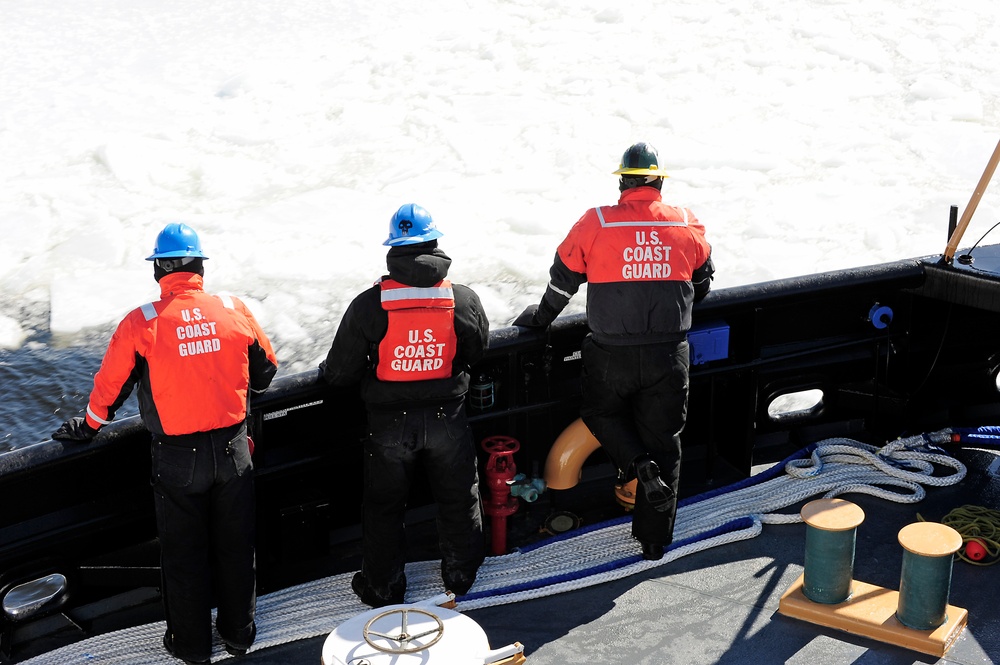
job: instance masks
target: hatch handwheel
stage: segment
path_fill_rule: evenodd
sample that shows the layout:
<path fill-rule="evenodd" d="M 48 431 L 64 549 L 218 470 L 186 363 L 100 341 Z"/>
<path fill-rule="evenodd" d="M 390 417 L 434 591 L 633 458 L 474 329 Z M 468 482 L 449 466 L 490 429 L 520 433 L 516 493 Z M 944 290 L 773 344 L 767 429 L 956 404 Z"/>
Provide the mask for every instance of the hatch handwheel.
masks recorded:
<path fill-rule="evenodd" d="M 397 654 L 405 654 L 416 653 L 426 649 L 438 642 L 443 635 L 444 626 L 440 618 L 431 612 L 417 608 L 398 608 L 379 613 L 368 621 L 363 628 L 363 636 L 366 643 L 373 648 L 384 653 Z M 370 628 L 376 621 L 399 614 L 400 630 L 398 634 L 392 635 L 374 631 Z M 409 616 L 412 613 L 432 618 L 437 625 L 417 634 L 409 635 Z M 396 643 L 397 647 L 387 647 L 375 643 L 370 636 L 376 637 Z M 435 636 L 430 641 L 412 644 L 415 640 L 419 640 L 431 635 Z"/>

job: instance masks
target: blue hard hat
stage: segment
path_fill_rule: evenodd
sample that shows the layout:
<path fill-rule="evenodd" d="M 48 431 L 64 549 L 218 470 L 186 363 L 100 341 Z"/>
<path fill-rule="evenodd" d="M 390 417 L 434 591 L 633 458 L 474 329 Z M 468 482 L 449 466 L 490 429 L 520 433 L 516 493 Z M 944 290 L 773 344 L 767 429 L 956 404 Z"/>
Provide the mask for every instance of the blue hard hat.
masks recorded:
<path fill-rule="evenodd" d="M 149 261 L 162 258 L 182 258 L 186 257 L 207 259 L 208 257 L 203 254 L 200 241 L 196 232 L 188 225 L 181 223 L 170 223 L 164 227 L 157 237 L 153 254 L 145 259 Z"/>
<path fill-rule="evenodd" d="M 390 246 L 402 246 L 426 242 L 443 236 L 443 233 L 438 230 L 429 212 L 419 205 L 410 203 L 402 205 L 391 218 L 388 239 L 382 244 Z"/>

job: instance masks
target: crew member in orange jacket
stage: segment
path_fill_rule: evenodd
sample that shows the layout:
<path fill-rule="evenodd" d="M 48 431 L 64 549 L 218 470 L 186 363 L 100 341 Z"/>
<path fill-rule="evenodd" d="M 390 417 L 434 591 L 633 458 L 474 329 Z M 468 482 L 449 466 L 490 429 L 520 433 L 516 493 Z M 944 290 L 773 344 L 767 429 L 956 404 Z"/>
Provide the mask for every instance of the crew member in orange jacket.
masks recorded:
<path fill-rule="evenodd" d="M 56 439 L 89 441 L 103 425 L 107 425 L 137 384 L 141 420 L 152 435 L 152 479 L 161 556 L 162 593 L 167 627 L 162 643 L 171 654 L 190 663 L 210 663 L 212 648 L 211 612 L 214 587 L 218 594 L 217 629 L 229 653 L 242 656 L 255 640 L 255 512 L 252 464 L 246 425 L 250 394 L 265 391 L 278 369 L 273 347 L 248 308 L 235 296 L 213 296 L 203 291 L 204 256 L 197 233 L 186 224 L 170 223 L 158 235 L 153 255 L 146 259 L 154 262 L 154 277 L 162 289 L 160 299 L 132 310 L 117 326 L 96 376 L 85 416 L 69 419 L 52 436 Z"/>
<path fill-rule="evenodd" d="M 547 287 L 539 304 L 529 306 L 513 323 L 525 327 L 548 327 L 583 283 L 587 282 L 587 320 L 591 332 L 582 344 L 583 374 L 581 418 L 618 466 L 622 480 L 639 479 L 632 529 L 646 559 L 658 560 L 671 542 L 676 509 L 681 453 L 680 435 L 687 417 L 689 351 L 686 336 L 692 321 L 692 305 L 709 293 L 714 267 L 704 228 L 689 209 L 664 204 L 660 192 L 665 174 L 660 167 L 656 150 L 645 142 L 627 148 L 618 171 L 621 196 L 617 205 L 589 209 L 575 224 L 557 250 Z"/>
<path fill-rule="evenodd" d="M 404 516 L 410 484 L 420 468 L 427 474 L 438 508 L 437 522 L 442 556 L 442 577 L 445 588 L 461 596 L 471 588 L 484 557 L 484 548 L 476 453 L 464 410 L 464 399 L 469 387 L 469 367 L 481 358 L 488 341 L 489 325 L 478 296 L 466 286 L 451 283 L 446 277 L 452 260 L 437 246 L 441 235 L 428 212 L 416 204 L 402 205 L 390 221 L 387 262 L 389 273 L 355 298 L 345 312 L 326 360 L 321 365 L 326 381 L 342 386 L 359 383 L 368 413 L 369 436 L 365 444 L 362 570 L 353 577 L 352 588 L 362 601 L 374 607 L 403 602 L 406 585 L 404 570 Z"/>

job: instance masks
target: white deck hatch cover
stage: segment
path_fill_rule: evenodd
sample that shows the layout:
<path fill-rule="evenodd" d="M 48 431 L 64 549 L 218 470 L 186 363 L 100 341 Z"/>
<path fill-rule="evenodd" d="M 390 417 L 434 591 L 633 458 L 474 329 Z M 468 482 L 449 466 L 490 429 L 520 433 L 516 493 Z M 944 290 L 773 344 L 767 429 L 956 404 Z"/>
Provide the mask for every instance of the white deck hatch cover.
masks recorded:
<path fill-rule="evenodd" d="M 474 620 L 458 612 L 438 605 L 454 598 L 444 594 L 420 603 L 390 605 L 365 612 L 342 623 L 326 638 L 322 653 L 322 665 L 434 665 L 488 665 L 493 663 L 516 662 L 512 659 L 523 652 L 523 645 L 516 644 L 494 650 L 490 648 L 486 634 Z"/>

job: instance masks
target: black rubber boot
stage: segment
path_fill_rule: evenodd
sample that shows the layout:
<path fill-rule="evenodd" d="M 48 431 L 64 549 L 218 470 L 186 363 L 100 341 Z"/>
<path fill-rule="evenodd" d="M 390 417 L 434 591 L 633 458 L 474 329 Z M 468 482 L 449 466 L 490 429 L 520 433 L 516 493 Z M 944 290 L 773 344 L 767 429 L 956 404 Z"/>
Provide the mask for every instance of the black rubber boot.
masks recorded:
<path fill-rule="evenodd" d="M 651 543 L 640 541 L 642 549 L 642 557 L 646 560 L 660 560 L 664 555 L 664 551 L 665 549 L 663 545 L 658 543 Z"/>
<path fill-rule="evenodd" d="M 443 575 L 443 580 L 445 584 L 446 590 L 450 591 L 457 596 L 462 596 L 468 593 L 475 581 L 475 573 L 471 576 L 465 575 L 458 573 L 453 573 L 449 575 Z"/>
<path fill-rule="evenodd" d="M 672 505 L 675 497 L 672 488 L 662 481 L 658 465 L 653 460 L 646 458 L 640 458 L 634 462 L 635 473 L 638 483 L 645 496 L 648 503 L 658 512 L 667 511 Z"/>
<path fill-rule="evenodd" d="M 404 601 L 403 592 L 391 593 L 384 595 L 379 593 L 372 587 L 368 583 L 363 573 L 359 571 L 353 576 L 351 584 L 352 589 L 362 602 L 374 608 L 395 604 L 402 604 Z"/>
<path fill-rule="evenodd" d="M 211 662 L 210 658 L 199 660 L 193 660 L 181 657 L 175 653 L 173 643 L 173 637 L 169 631 L 166 631 L 163 637 L 163 645 L 166 651 L 172 656 L 181 660 L 188 665 L 199 665 L 209 663 Z"/>
<path fill-rule="evenodd" d="M 249 646 L 243 647 L 238 646 L 223 637 L 225 649 L 229 654 L 235 657 L 239 657 L 245 655 L 249 650 Z M 249 643 L 251 646 L 256 637 L 257 631 L 255 621 L 251 627 L 251 634 L 249 639 Z"/>

